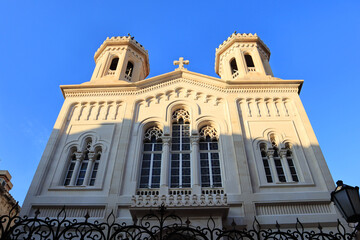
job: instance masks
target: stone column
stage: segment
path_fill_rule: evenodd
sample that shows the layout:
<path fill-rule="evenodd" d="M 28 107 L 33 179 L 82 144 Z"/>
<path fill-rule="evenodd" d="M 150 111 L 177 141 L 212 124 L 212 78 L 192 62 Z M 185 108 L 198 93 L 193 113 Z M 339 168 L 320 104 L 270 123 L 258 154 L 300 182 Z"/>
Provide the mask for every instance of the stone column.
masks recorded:
<path fill-rule="evenodd" d="M 293 181 L 292 178 L 290 170 L 287 159 L 286 154 L 287 156 L 287 150 L 285 149 L 281 149 L 283 150 L 280 150 L 279 154 L 281 158 L 282 165 L 285 173 L 286 181 L 287 182 L 291 182 Z"/>
<path fill-rule="evenodd" d="M 95 160 L 95 152 L 89 152 L 88 154 L 89 160 L 86 171 L 83 183 L 82 185 L 85 186 L 89 185 L 89 178 L 90 178 L 93 167 Z"/>
<path fill-rule="evenodd" d="M 163 143 L 162 150 L 161 171 L 160 182 L 160 195 L 167 195 L 168 193 L 169 177 L 169 173 L 170 169 L 169 164 L 170 158 L 169 160 L 170 150 L 170 136 L 165 136 L 161 138 Z"/>
<path fill-rule="evenodd" d="M 279 180 L 275 164 L 273 156 L 274 154 L 274 150 L 268 150 L 267 153 L 269 160 L 269 164 L 271 168 L 273 180 L 274 183 L 278 183 L 279 181 Z"/>
<path fill-rule="evenodd" d="M 83 156 L 82 152 L 76 152 L 75 154 L 76 158 L 76 162 L 75 165 L 71 178 L 69 186 L 75 186 L 75 182 L 79 171 L 80 166 Z"/>
<path fill-rule="evenodd" d="M 199 156 L 199 138 L 196 134 L 195 136 L 191 136 L 190 140 L 191 142 L 192 151 L 191 152 L 191 176 L 192 188 L 193 194 L 199 194 L 201 193 L 200 178 L 199 159 L 198 154 Z"/>

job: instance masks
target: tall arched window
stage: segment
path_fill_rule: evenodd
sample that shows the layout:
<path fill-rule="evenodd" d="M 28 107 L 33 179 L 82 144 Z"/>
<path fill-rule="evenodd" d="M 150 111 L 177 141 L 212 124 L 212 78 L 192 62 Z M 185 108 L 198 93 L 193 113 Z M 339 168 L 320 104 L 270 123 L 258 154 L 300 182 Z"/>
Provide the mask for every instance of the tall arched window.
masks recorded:
<path fill-rule="evenodd" d="M 79 185 L 83 185 L 86 173 L 87 168 L 89 163 L 89 152 L 92 145 L 92 141 L 90 140 L 88 140 L 86 144 L 86 146 L 83 152 L 83 157 L 82 162 L 81 162 L 79 171 L 78 176 L 76 181 L 76 185 L 79 186 Z"/>
<path fill-rule="evenodd" d="M 273 146 L 274 152 L 273 157 L 273 161 L 274 161 L 277 174 L 278 178 L 280 182 L 286 182 L 285 172 L 284 171 L 283 166 L 279 153 L 279 149 L 275 146 Z"/>
<path fill-rule="evenodd" d="M 144 143 L 142 164 L 140 182 L 140 188 L 159 188 L 160 186 L 161 159 L 162 153 L 162 141 L 161 136 L 162 138 L 163 132 L 157 127 L 152 127 L 147 129 L 144 135 Z"/>
<path fill-rule="evenodd" d="M 89 186 L 94 186 L 98 170 L 101 157 L 102 151 L 101 147 L 99 147 L 95 150 L 95 154 L 96 153 L 94 157 L 92 169 L 90 178 L 89 182 Z"/>
<path fill-rule="evenodd" d="M 244 55 L 245 57 L 246 64 L 248 68 L 252 68 L 255 67 L 252 57 L 250 54 L 246 54 Z"/>
<path fill-rule="evenodd" d="M 234 57 L 230 62 L 231 73 L 233 78 L 237 77 L 239 73 L 238 74 L 238 69 L 237 65 L 236 60 Z"/>
<path fill-rule="evenodd" d="M 191 152 L 190 145 L 190 117 L 189 112 L 183 109 L 179 109 L 174 111 L 172 115 L 172 133 L 171 156 L 171 170 L 170 187 L 178 188 L 178 187 L 182 188 L 191 186 L 191 179 L 190 156 Z"/>
<path fill-rule="evenodd" d="M 292 180 L 292 181 L 297 182 L 299 182 L 299 178 L 298 178 L 296 170 L 293 159 L 293 155 L 291 149 L 291 144 L 288 143 L 285 145 L 286 149 L 286 158 L 289 168 Z"/>
<path fill-rule="evenodd" d="M 65 178 L 64 182 L 64 186 L 68 186 L 70 183 L 72 177 L 76 162 L 76 148 L 73 148 L 70 150 L 69 163 L 70 161 L 69 165 Z"/>
<path fill-rule="evenodd" d="M 236 64 L 236 59 L 234 58 L 230 61 L 231 73 L 233 74 L 238 71 L 237 62 Z"/>
<path fill-rule="evenodd" d="M 200 149 L 201 186 L 204 187 L 222 187 L 221 173 L 220 166 L 219 156 L 218 137 L 216 129 L 210 126 L 206 126 L 200 129 L 200 141 L 199 145 Z"/>
<path fill-rule="evenodd" d="M 265 143 L 261 143 L 260 146 L 261 155 L 264 167 L 266 178 L 268 183 L 272 183 L 273 181 L 271 170 L 271 169 L 268 158 L 267 149 L 266 144 Z"/>
<path fill-rule="evenodd" d="M 120 58 L 116 57 L 114 58 L 113 58 L 109 69 L 113 71 L 115 71 L 117 68 L 118 63 L 119 59 Z"/>

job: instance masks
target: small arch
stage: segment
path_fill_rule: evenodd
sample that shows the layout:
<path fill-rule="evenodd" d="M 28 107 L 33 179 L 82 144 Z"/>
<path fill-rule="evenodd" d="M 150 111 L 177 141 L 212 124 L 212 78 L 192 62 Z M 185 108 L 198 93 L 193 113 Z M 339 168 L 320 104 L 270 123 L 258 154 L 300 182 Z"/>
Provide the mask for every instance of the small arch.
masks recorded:
<path fill-rule="evenodd" d="M 117 57 L 113 58 L 111 62 L 110 67 L 109 69 L 113 71 L 114 71 L 118 68 L 117 67 L 119 60 L 119 59 L 120 58 Z"/>
<path fill-rule="evenodd" d="M 134 68 L 134 64 L 130 61 L 128 61 L 127 66 L 125 71 L 125 75 L 129 76 L 127 77 L 132 77 L 133 70 Z"/>
<path fill-rule="evenodd" d="M 251 55 L 247 53 L 245 53 L 244 58 L 245 56 L 245 61 L 248 68 L 251 67 L 255 67 L 253 60 Z"/>

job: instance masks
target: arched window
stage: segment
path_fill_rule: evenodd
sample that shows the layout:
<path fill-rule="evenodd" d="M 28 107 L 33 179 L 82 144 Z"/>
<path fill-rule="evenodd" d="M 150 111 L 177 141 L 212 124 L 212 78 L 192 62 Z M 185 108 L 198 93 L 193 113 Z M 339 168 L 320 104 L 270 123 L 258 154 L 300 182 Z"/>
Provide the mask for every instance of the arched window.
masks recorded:
<path fill-rule="evenodd" d="M 92 145 L 92 141 L 90 140 L 88 140 L 86 144 L 85 148 L 83 152 L 83 158 L 81 162 L 79 171 L 78 176 L 76 181 L 76 185 L 79 186 L 79 185 L 83 185 L 86 173 L 87 168 L 89 163 L 89 152 Z"/>
<path fill-rule="evenodd" d="M 118 63 L 119 59 L 120 58 L 116 57 L 114 58 L 113 58 L 109 69 L 113 71 L 115 71 L 117 68 Z"/>
<path fill-rule="evenodd" d="M 264 168 L 267 182 L 269 183 L 278 182 L 299 182 L 299 180 L 296 169 L 293 159 L 293 154 L 291 150 L 291 145 L 288 143 L 285 144 L 285 148 L 279 149 L 276 143 L 276 138 L 273 134 L 270 136 L 270 140 L 272 147 L 268 150 L 265 143 L 260 143 L 260 150 Z"/>
<path fill-rule="evenodd" d="M 252 57 L 250 54 L 246 54 L 244 55 L 245 57 L 246 64 L 248 68 L 252 68 L 255 67 Z"/>
<path fill-rule="evenodd" d="M 291 150 L 291 146 L 288 142 L 285 146 L 287 150 L 286 153 L 286 158 L 289 168 L 292 180 L 292 181 L 296 182 L 300 182 L 299 181 L 296 170 L 293 160 L 292 152 Z"/>
<path fill-rule="evenodd" d="M 133 69 L 134 68 L 133 63 L 129 61 L 127 64 L 126 71 L 125 70 L 125 75 L 129 76 L 127 77 L 132 77 Z"/>
<path fill-rule="evenodd" d="M 273 160 L 275 164 L 277 175 L 280 182 L 286 182 L 286 180 L 285 173 L 283 168 L 281 159 L 279 153 L 279 149 L 275 146 L 273 146 L 274 152 L 273 156 Z"/>
<path fill-rule="evenodd" d="M 69 165 L 65 178 L 64 182 L 64 186 L 68 186 L 70 183 L 72 177 L 76 162 L 76 156 L 75 151 L 76 153 L 76 148 L 73 148 L 69 151 L 71 152 L 69 157 L 69 161 L 70 161 Z"/>
<path fill-rule="evenodd" d="M 96 153 L 94 157 L 92 169 L 90 178 L 89 182 L 89 186 L 94 186 L 97 174 L 100 161 L 101 157 L 102 151 L 101 147 L 100 147 L 96 149 Z"/>
<path fill-rule="evenodd" d="M 237 65 L 236 60 L 234 57 L 230 62 L 231 73 L 233 78 L 236 78 L 239 74 Z"/>
<path fill-rule="evenodd" d="M 190 145 L 190 117 L 189 112 L 183 109 L 179 109 L 174 111 L 172 115 L 172 133 L 171 156 L 171 169 L 170 176 L 171 174 L 170 183 L 170 187 L 178 188 L 178 187 L 182 188 L 191 186 L 191 179 L 190 156 L 191 152 Z"/>
<path fill-rule="evenodd" d="M 236 59 L 234 58 L 230 61 L 231 73 L 233 74 L 237 72 L 238 72 L 238 67 L 237 66 Z"/>
<path fill-rule="evenodd" d="M 200 151 L 200 155 L 201 187 L 222 187 L 221 173 L 220 166 L 219 156 L 218 137 L 216 129 L 210 126 L 206 126 L 200 129 L 200 142 L 199 146 Z"/>
<path fill-rule="evenodd" d="M 157 127 L 152 127 L 147 129 L 144 135 L 144 143 L 142 164 L 140 182 L 140 188 L 159 188 L 160 186 L 161 159 L 162 153 L 162 141 L 161 136 L 162 138 L 163 132 Z"/>
<path fill-rule="evenodd" d="M 87 138 L 82 151 L 78 152 L 76 148 L 72 148 L 70 152 L 69 166 L 64 180 L 64 186 L 94 186 L 100 162 L 102 152 L 102 148 L 100 146 L 96 148 L 95 153 L 92 149 L 93 142 L 91 138 Z"/>
<path fill-rule="evenodd" d="M 265 143 L 261 143 L 260 146 L 261 155 L 264 167 L 266 178 L 268 183 L 272 183 L 273 181 L 270 166 L 268 159 L 267 152 L 266 144 Z"/>

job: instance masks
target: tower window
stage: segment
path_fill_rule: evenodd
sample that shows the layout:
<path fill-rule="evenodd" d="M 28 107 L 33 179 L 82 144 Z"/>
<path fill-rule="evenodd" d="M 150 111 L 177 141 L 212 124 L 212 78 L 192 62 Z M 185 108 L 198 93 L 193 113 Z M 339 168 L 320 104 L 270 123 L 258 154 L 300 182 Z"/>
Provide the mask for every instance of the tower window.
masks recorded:
<path fill-rule="evenodd" d="M 126 68 L 125 75 L 128 75 L 126 76 L 131 77 L 133 72 L 133 63 L 129 61 Z"/>
<path fill-rule="evenodd" d="M 253 67 L 255 67 L 253 60 L 251 56 L 252 55 L 246 54 L 245 53 L 245 58 L 246 64 L 248 68 Z"/>
<path fill-rule="evenodd" d="M 113 58 L 110 66 L 110 70 L 115 71 L 117 67 L 119 59 L 120 58 L 115 57 L 117 58 Z"/>
<path fill-rule="evenodd" d="M 235 58 L 233 58 L 230 62 L 231 72 L 233 76 L 234 79 L 238 74 L 238 69 L 237 64 Z"/>

